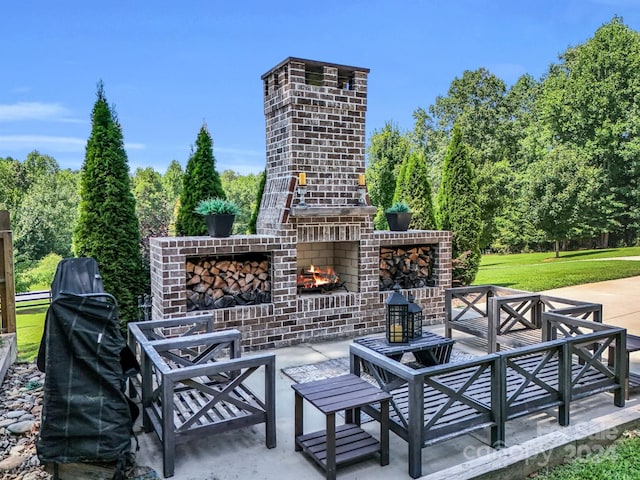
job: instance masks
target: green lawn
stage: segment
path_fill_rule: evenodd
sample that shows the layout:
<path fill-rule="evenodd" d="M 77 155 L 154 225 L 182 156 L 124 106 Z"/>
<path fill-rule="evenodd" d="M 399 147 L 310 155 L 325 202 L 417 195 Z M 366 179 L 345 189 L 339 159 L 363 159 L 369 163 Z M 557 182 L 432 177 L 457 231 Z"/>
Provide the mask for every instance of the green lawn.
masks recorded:
<path fill-rule="evenodd" d="M 640 275 L 640 261 L 624 260 L 602 260 L 610 258 L 633 256 L 640 256 L 640 247 L 629 247 L 616 249 L 590 250 L 571 252 L 562 252 L 560 258 L 555 258 L 553 252 L 505 255 L 492 254 L 483 256 L 478 274 L 474 284 L 491 284 L 530 291 L 542 291 L 562 287 L 622 278 Z"/>
<path fill-rule="evenodd" d="M 36 308 L 20 311 L 17 315 L 17 320 L 18 361 L 33 361 L 37 355 L 42 336 L 44 323 L 47 307 L 36 307 Z"/>
<path fill-rule="evenodd" d="M 530 477 L 539 480 L 573 480 L 578 479 L 601 480 L 637 480 L 640 476 L 640 438 L 637 431 L 626 432 L 624 437 L 615 442 L 610 447 L 586 457 L 576 459 L 570 463 L 547 470 L 540 471 Z"/>

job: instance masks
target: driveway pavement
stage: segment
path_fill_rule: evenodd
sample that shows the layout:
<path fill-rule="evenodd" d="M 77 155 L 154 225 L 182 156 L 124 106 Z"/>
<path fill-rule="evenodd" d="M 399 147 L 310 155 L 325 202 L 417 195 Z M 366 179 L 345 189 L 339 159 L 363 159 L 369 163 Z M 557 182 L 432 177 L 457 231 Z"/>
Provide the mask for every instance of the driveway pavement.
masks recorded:
<path fill-rule="evenodd" d="M 640 276 L 627 278 L 555 289 L 544 292 L 551 295 L 589 302 L 599 303 L 603 304 L 603 322 L 626 328 L 630 334 L 640 335 Z M 633 259 L 640 259 L 640 257 L 633 257 Z"/>

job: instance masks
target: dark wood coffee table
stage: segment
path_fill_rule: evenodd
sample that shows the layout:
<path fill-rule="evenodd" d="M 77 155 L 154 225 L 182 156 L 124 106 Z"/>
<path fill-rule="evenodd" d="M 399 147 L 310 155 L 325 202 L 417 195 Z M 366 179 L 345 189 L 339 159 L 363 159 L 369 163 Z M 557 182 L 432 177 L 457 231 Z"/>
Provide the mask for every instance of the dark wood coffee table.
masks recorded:
<path fill-rule="evenodd" d="M 395 360 L 399 361 L 405 353 L 412 353 L 420 364 L 427 366 L 437 365 L 449 362 L 454 340 L 427 331 L 423 333 L 422 337 L 412 340 L 407 343 L 388 343 L 385 336 L 378 336 L 366 337 L 354 340 L 355 342 L 372 350 Z"/>

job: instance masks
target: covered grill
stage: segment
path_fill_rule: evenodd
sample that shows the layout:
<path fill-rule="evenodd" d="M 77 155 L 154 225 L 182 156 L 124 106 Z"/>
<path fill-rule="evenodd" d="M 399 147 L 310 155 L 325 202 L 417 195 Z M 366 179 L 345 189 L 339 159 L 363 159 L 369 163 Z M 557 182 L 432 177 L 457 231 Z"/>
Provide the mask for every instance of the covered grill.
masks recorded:
<path fill-rule="evenodd" d="M 41 427 L 36 443 L 38 457 L 42 463 L 114 462 L 123 470 L 126 460 L 131 459 L 131 441 L 135 407 L 125 395 L 126 370 L 136 370 L 135 361 L 119 329 L 118 310 L 114 297 L 104 291 L 96 260 L 89 258 L 63 259 L 58 265 L 52 285 L 52 302 L 47 312 L 44 332 L 37 360 L 38 369 L 46 372 Z"/>

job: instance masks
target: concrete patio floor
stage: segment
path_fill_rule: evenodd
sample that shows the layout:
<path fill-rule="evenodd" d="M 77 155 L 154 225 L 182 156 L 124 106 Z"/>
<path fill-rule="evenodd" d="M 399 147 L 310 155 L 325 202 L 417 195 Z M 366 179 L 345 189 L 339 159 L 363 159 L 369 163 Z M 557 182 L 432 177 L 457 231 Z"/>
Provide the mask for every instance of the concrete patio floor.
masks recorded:
<path fill-rule="evenodd" d="M 571 404 L 571 426 L 559 427 L 553 410 L 512 421 L 507 424 L 508 449 L 494 450 L 488 446 L 488 430 L 460 437 L 422 449 L 423 479 L 461 480 L 476 478 L 507 479 L 525 479 L 529 473 L 549 464 L 574 458 L 578 455 L 599 450 L 610 443 L 626 429 L 640 426 L 640 394 L 632 394 L 624 408 L 614 407 L 612 394 L 603 393 Z M 263 425 L 205 437 L 177 445 L 174 480 L 227 480 L 232 479 L 299 480 L 324 478 L 324 473 L 303 453 L 294 451 L 294 394 L 291 388 L 292 380 L 281 372 L 283 368 L 347 356 L 352 339 L 332 342 L 308 344 L 276 349 L 277 448 L 266 449 Z M 603 303 L 605 323 L 626 327 L 630 333 L 640 334 L 640 277 L 552 290 L 544 293 L 575 299 Z M 392 432 L 390 438 L 390 465 L 381 468 L 377 456 L 338 469 L 338 479 L 408 479 L 408 444 Z M 161 476 L 162 470 L 161 445 L 155 434 L 138 432 L 140 447 L 137 457 L 138 464 L 152 466 Z M 324 429 L 324 416 L 305 402 L 305 433 Z M 455 334 L 456 348 L 478 354 L 476 342 L 466 342 L 462 335 Z M 377 438 L 379 431 L 378 422 L 369 422 L 362 427 Z M 443 326 L 429 327 L 437 333 L 443 333 Z M 632 359 L 632 369 L 637 365 Z"/>

